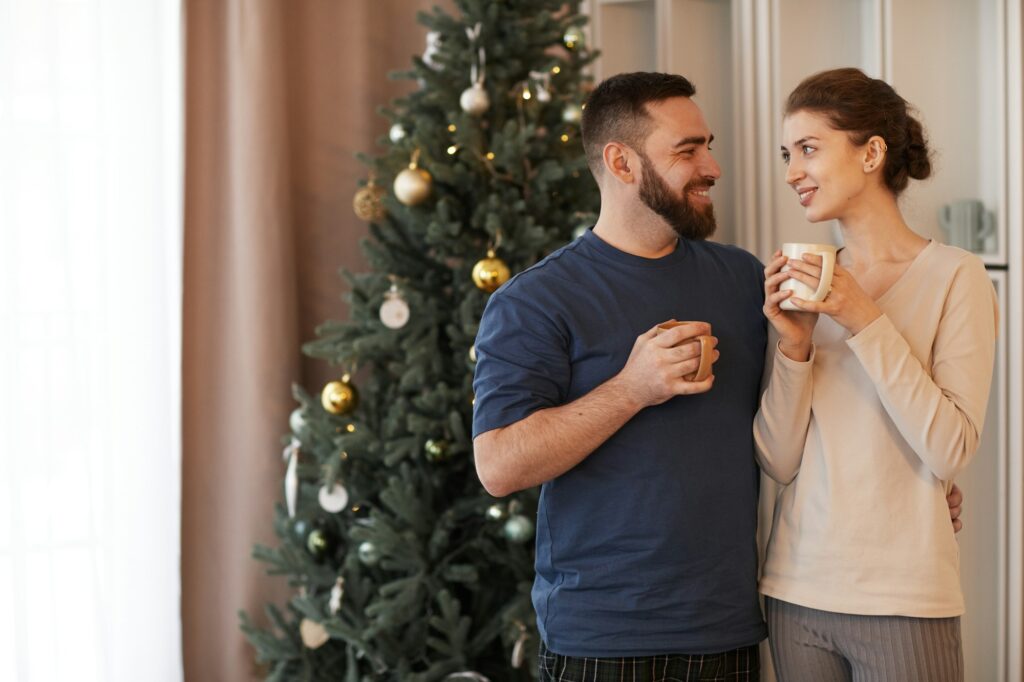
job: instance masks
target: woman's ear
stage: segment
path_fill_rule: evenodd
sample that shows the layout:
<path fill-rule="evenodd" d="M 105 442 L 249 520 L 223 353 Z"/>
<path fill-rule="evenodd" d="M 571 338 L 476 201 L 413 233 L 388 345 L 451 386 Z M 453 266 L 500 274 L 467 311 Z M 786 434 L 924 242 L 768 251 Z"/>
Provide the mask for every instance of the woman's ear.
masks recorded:
<path fill-rule="evenodd" d="M 863 166 L 865 173 L 871 173 L 883 166 L 887 150 L 887 146 L 883 138 L 877 135 L 871 137 L 866 144 Z"/>
<path fill-rule="evenodd" d="M 637 179 L 634 166 L 634 160 L 635 156 L 629 147 L 619 142 L 608 142 L 603 149 L 603 158 L 605 169 L 612 177 L 625 184 L 633 184 Z"/>

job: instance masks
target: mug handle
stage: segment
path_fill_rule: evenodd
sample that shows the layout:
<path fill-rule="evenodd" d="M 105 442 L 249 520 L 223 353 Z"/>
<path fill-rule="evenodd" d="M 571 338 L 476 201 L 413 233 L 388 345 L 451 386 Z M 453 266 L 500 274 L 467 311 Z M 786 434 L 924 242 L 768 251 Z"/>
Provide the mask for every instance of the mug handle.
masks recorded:
<path fill-rule="evenodd" d="M 690 380 L 697 382 L 704 381 L 711 373 L 711 359 L 714 348 L 712 337 L 707 335 L 703 335 L 696 337 L 701 346 L 701 351 L 699 367 Z"/>
<path fill-rule="evenodd" d="M 818 288 L 815 292 L 812 300 L 818 302 L 823 301 L 827 295 L 831 285 L 831 281 L 834 273 L 834 269 L 836 254 L 833 250 L 828 252 L 819 253 L 822 257 L 823 262 L 822 267 L 822 275 L 820 279 Z"/>

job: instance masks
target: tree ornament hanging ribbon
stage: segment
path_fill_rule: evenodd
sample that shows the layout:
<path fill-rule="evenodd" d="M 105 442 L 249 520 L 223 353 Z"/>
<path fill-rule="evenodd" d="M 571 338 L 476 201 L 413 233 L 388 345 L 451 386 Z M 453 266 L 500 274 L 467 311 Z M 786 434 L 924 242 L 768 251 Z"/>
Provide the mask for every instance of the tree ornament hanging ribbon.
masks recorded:
<path fill-rule="evenodd" d="M 551 75 L 550 71 L 530 71 L 530 80 L 536 84 L 536 97 L 539 102 L 549 102 L 551 99 Z"/>
<path fill-rule="evenodd" d="M 287 469 L 284 482 L 286 503 L 289 518 L 294 518 L 296 513 L 297 502 L 299 487 L 299 483 L 297 471 L 300 442 L 293 438 L 290 444 L 283 449 L 283 457 L 288 463 Z"/>
<path fill-rule="evenodd" d="M 486 58 L 485 51 L 483 46 L 478 46 L 477 59 L 471 66 L 471 71 L 470 78 L 472 86 L 477 86 L 482 87 L 485 79 L 485 66 Z M 477 43 L 482 32 L 482 23 L 478 22 L 474 27 L 466 29 L 466 33 L 469 40 L 471 49 Z"/>

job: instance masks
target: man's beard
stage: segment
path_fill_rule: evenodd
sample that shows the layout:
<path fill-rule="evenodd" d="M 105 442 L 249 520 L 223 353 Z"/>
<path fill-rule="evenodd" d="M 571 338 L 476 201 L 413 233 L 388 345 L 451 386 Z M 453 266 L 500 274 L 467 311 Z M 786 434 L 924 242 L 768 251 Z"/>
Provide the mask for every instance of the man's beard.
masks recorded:
<path fill-rule="evenodd" d="M 705 240 L 717 230 L 713 207 L 710 203 L 704 208 L 695 207 L 688 199 L 690 191 L 696 188 L 710 188 L 714 183 L 714 179 L 696 179 L 687 184 L 681 197 L 675 196 L 663 179 L 654 168 L 648 157 L 641 152 L 640 155 L 643 162 L 642 177 L 639 193 L 640 198 L 647 207 L 666 220 L 678 235 L 683 238 L 696 241 Z"/>

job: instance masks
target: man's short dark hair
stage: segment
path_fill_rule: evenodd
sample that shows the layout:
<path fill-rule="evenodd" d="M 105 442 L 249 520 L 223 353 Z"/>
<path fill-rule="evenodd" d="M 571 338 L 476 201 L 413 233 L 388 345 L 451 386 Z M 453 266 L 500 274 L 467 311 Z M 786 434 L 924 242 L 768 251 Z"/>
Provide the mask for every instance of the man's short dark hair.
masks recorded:
<path fill-rule="evenodd" d="M 643 152 L 643 144 L 651 130 L 652 119 L 646 108 L 647 103 L 661 101 L 674 97 L 692 97 L 697 90 L 689 80 L 680 75 L 650 72 L 635 72 L 615 75 L 601 82 L 588 97 L 583 113 L 581 125 L 582 138 L 588 164 L 595 178 L 599 178 L 603 167 L 603 148 L 609 141 L 618 141 L 626 144 L 639 152 Z"/>

